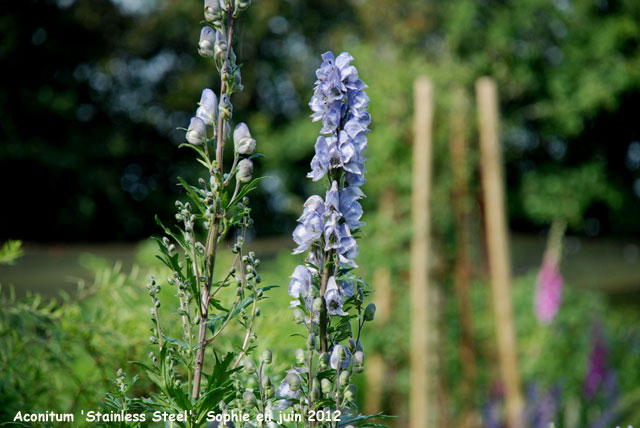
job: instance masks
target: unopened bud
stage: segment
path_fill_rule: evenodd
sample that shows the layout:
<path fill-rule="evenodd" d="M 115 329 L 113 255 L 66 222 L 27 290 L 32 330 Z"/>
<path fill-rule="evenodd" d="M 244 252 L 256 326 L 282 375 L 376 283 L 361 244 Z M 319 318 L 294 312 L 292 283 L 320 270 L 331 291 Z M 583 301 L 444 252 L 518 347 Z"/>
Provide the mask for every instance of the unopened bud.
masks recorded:
<path fill-rule="evenodd" d="M 293 311 L 293 316 L 294 322 L 298 324 L 302 324 L 304 321 L 304 315 L 303 311 L 299 308 L 295 308 Z"/>
<path fill-rule="evenodd" d="M 316 344 L 316 340 L 314 335 L 312 334 L 311 333 L 307 339 L 306 344 L 308 350 L 313 350 Z"/>
<path fill-rule="evenodd" d="M 330 394 L 331 392 L 332 385 L 329 379 L 323 378 L 321 382 L 321 389 L 322 393 L 326 394 Z"/>
<path fill-rule="evenodd" d="M 219 107 L 219 112 L 220 116 L 223 120 L 227 120 L 231 119 L 232 115 L 232 112 L 233 108 L 231 103 L 227 94 L 223 94 L 220 98 Z"/>
<path fill-rule="evenodd" d="M 320 298 L 316 298 L 313 302 L 313 308 L 314 312 L 319 312 L 322 310 L 323 304 L 322 299 Z"/>
<path fill-rule="evenodd" d="M 254 373 L 256 368 L 255 369 L 255 365 L 251 359 L 247 358 L 243 361 L 243 365 L 246 373 Z"/>
<path fill-rule="evenodd" d="M 364 317 L 365 321 L 373 321 L 375 316 L 376 308 L 375 304 L 371 303 L 369 303 L 366 307 L 364 313 Z"/>
<path fill-rule="evenodd" d="M 330 358 L 328 353 L 325 352 L 321 354 L 320 353 L 318 365 L 319 370 L 324 370 L 328 368 L 329 364 L 329 360 Z"/>
<path fill-rule="evenodd" d="M 250 181 L 252 176 L 253 170 L 253 164 L 251 160 L 247 159 L 244 159 L 239 162 L 237 171 L 236 175 L 236 179 L 240 182 L 246 182 Z"/>
<path fill-rule="evenodd" d="M 345 370 L 341 372 L 339 377 L 340 385 L 346 385 L 349 383 L 349 379 L 350 377 L 349 372 Z"/>
<path fill-rule="evenodd" d="M 228 47 L 227 42 L 224 36 L 220 30 L 217 30 L 215 33 L 214 51 L 213 55 L 218 63 L 222 63 L 226 59 L 227 53 L 227 49 Z"/>
<path fill-rule="evenodd" d="M 250 391 L 245 391 L 243 394 L 243 400 L 248 407 L 254 407 L 257 405 L 257 401 L 256 397 L 254 393 Z"/>
<path fill-rule="evenodd" d="M 305 362 L 305 355 L 303 350 L 299 348 L 297 349 L 296 350 L 296 363 L 299 365 L 303 365 Z"/>
<path fill-rule="evenodd" d="M 272 360 L 272 352 L 269 350 L 264 350 L 262 354 L 262 361 L 266 364 L 271 364 Z"/>
<path fill-rule="evenodd" d="M 357 388 L 355 385 L 351 384 L 349 385 L 348 385 L 344 392 L 344 397 L 347 402 L 351 402 L 355 401 L 357 394 Z"/>
<path fill-rule="evenodd" d="M 291 391 L 297 391 L 300 389 L 301 385 L 300 377 L 297 375 L 293 373 L 289 373 L 285 378 L 285 382 L 288 384 Z"/>

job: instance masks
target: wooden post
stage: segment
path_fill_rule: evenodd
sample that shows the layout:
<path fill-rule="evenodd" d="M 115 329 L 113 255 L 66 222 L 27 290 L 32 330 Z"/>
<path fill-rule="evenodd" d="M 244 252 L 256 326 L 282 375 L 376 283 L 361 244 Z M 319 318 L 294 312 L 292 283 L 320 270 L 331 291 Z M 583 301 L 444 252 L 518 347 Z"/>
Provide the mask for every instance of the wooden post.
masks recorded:
<path fill-rule="evenodd" d="M 482 174 L 489 268 L 491 280 L 492 294 L 501 376 L 504 383 L 506 396 L 506 415 L 509 428 L 523 428 L 523 403 L 517 359 L 517 351 L 512 306 L 510 262 L 508 245 L 504 195 L 503 168 L 499 137 L 498 105 L 496 84 L 491 78 L 483 77 L 476 82 L 476 88 L 479 128 Z"/>
<path fill-rule="evenodd" d="M 463 392 L 464 404 L 461 427 L 468 428 L 479 426 L 479 416 L 474 405 L 474 395 L 476 379 L 476 361 L 474 347 L 474 342 L 470 288 L 471 271 L 470 252 L 470 226 L 469 222 L 470 204 L 468 185 L 469 175 L 467 165 L 467 140 L 466 129 L 468 110 L 468 101 L 464 89 L 457 85 L 452 92 L 452 97 L 450 123 L 450 156 L 453 181 L 453 205 L 456 245 L 456 254 L 454 270 L 454 280 L 461 331 L 460 349 L 463 377 Z"/>
<path fill-rule="evenodd" d="M 409 427 L 414 428 L 431 428 L 436 426 L 434 391 L 430 370 L 430 335 L 432 331 L 430 320 L 432 318 L 431 309 L 429 278 L 430 264 L 429 248 L 430 242 L 430 211 L 432 152 L 433 88 L 429 78 L 419 76 L 414 83 L 414 136 L 412 182 L 412 217 L 413 237 L 411 245 L 410 288 L 411 305 L 410 358 L 411 381 Z"/>

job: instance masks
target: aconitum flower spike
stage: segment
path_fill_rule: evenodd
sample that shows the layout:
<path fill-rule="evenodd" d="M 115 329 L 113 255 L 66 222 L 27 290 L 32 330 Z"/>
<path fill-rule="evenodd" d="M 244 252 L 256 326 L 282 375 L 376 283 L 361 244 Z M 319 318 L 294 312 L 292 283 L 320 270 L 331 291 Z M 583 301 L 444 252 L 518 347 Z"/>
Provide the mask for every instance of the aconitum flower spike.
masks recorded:
<path fill-rule="evenodd" d="M 244 123 L 240 123 L 236 125 L 233 133 L 234 147 L 235 151 L 239 154 L 244 155 L 248 155 L 253 153 L 255 149 L 256 145 L 256 141 L 252 137 L 249 130 L 247 125 Z"/>
<path fill-rule="evenodd" d="M 207 138 L 206 131 L 206 124 L 201 118 L 197 117 L 192 117 L 186 135 L 187 141 L 192 144 L 197 145 L 201 144 L 205 142 Z"/>
<path fill-rule="evenodd" d="M 251 160 L 247 159 L 242 159 L 238 164 L 238 169 L 236 177 L 239 182 L 247 182 L 251 180 L 253 169 L 253 164 Z"/>
<path fill-rule="evenodd" d="M 216 42 L 216 35 L 213 29 L 208 26 L 204 26 L 201 31 L 199 43 L 199 54 L 204 57 L 212 57 L 214 54 L 214 46 Z"/>
<path fill-rule="evenodd" d="M 200 118 L 208 125 L 214 124 L 217 118 L 218 112 L 218 101 L 216 96 L 214 92 L 210 89 L 206 88 L 202 92 L 201 98 L 199 104 L 199 106 L 196 112 L 196 116 Z"/>

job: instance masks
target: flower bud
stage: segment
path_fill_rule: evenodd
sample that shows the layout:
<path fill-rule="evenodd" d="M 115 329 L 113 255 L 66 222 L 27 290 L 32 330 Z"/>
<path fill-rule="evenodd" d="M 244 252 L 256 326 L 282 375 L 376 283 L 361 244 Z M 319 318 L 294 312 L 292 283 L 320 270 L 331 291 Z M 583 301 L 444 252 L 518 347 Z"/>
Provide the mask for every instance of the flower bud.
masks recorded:
<path fill-rule="evenodd" d="M 322 299 L 320 298 L 315 298 L 313 302 L 313 308 L 314 312 L 321 312 L 323 305 Z"/>
<path fill-rule="evenodd" d="M 293 311 L 293 319 L 296 324 L 302 324 L 304 321 L 304 315 L 303 311 L 299 308 L 295 308 Z"/>
<path fill-rule="evenodd" d="M 312 350 L 315 348 L 316 342 L 315 336 L 312 334 L 311 333 L 307 339 L 306 344 L 308 350 Z"/>
<path fill-rule="evenodd" d="M 349 372 L 345 370 L 340 373 L 339 379 L 340 385 L 344 385 L 342 386 L 348 385 L 350 376 L 349 377 Z"/>
<path fill-rule="evenodd" d="M 201 31 L 199 43 L 199 54 L 204 57 L 210 57 L 214 56 L 214 46 L 216 43 L 216 35 L 213 29 L 208 26 L 204 26 Z"/>
<path fill-rule="evenodd" d="M 303 350 L 299 348 L 297 349 L 296 350 L 296 364 L 302 366 L 300 365 L 304 365 L 305 361 L 305 355 Z"/>
<path fill-rule="evenodd" d="M 357 387 L 352 384 L 347 386 L 344 393 L 344 397 L 347 402 L 351 402 L 355 401 L 357 394 Z"/>
<path fill-rule="evenodd" d="M 220 0 L 220 4 L 223 11 L 227 12 L 229 11 L 231 7 L 231 2 L 232 4 L 233 0 Z"/>
<path fill-rule="evenodd" d="M 251 0 L 236 0 L 235 5 L 236 3 L 236 9 L 241 11 L 247 9 L 251 3 Z"/>
<path fill-rule="evenodd" d="M 326 394 L 330 394 L 331 392 L 332 385 L 329 379 L 323 378 L 321 382 L 321 389 L 322 393 Z"/>
<path fill-rule="evenodd" d="M 210 125 L 214 124 L 216 120 L 218 113 L 218 101 L 216 96 L 214 92 L 210 89 L 206 88 L 202 92 L 201 98 L 199 103 L 199 107 L 196 112 L 196 116 L 202 119 L 205 124 Z"/>
<path fill-rule="evenodd" d="M 223 120 L 227 120 L 231 119 L 232 115 L 233 106 L 232 105 L 227 94 L 223 94 L 221 97 L 219 104 L 219 112 L 220 116 Z"/>
<path fill-rule="evenodd" d="M 226 59 L 223 64 L 221 72 L 221 76 L 222 80 L 228 84 L 232 83 L 233 75 L 233 70 L 232 70 L 230 62 Z"/>
<path fill-rule="evenodd" d="M 204 122 L 201 118 L 197 117 L 191 118 L 189 127 L 186 134 L 186 138 L 189 143 L 196 145 L 202 144 L 206 139 L 206 126 Z"/>
<path fill-rule="evenodd" d="M 235 73 L 234 74 L 234 87 L 235 91 L 243 91 L 244 87 L 242 84 L 242 80 L 241 76 L 240 69 L 236 69 Z"/>
<path fill-rule="evenodd" d="M 251 136 L 249 129 L 245 123 L 240 123 L 235 126 L 233 136 L 234 144 L 234 148 L 237 153 L 243 155 L 249 155 L 253 153 L 255 149 L 256 145 L 256 141 Z"/>
<path fill-rule="evenodd" d="M 272 352 L 269 350 L 264 350 L 262 354 L 262 361 L 266 364 L 271 364 L 272 360 Z"/>
<path fill-rule="evenodd" d="M 318 384 L 318 379 L 316 378 L 312 388 L 311 395 L 313 400 L 316 401 L 320 399 L 321 397 L 321 390 L 319 385 Z"/>
<path fill-rule="evenodd" d="M 288 384 L 291 391 L 297 391 L 300 389 L 301 385 L 300 377 L 296 374 L 294 373 L 289 373 L 285 378 L 285 382 Z"/>
<path fill-rule="evenodd" d="M 272 383 L 270 377 L 267 375 L 265 375 L 262 379 L 262 385 L 264 388 L 268 388 L 271 387 Z"/>
<path fill-rule="evenodd" d="M 362 351 L 358 351 L 354 353 L 353 367 L 354 371 L 358 373 L 361 373 L 364 369 L 364 358 L 365 360 L 364 354 Z"/>
<path fill-rule="evenodd" d="M 250 391 L 245 391 L 243 394 L 243 400 L 248 407 L 254 407 L 257 405 L 257 401 L 256 397 L 254 393 Z"/>
<path fill-rule="evenodd" d="M 371 303 L 369 303 L 366 307 L 364 313 L 364 317 L 365 321 L 373 321 L 375 316 L 376 308 L 375 304 Z"/>
<path fill-rule="evenodd" d="M 221 63 L 226 59 L 228 46 L 225 38 L 223 34 L 219 29 L 215 33 L 215 40 L 213 48 L 213 55 L 218 62 Z"/>
<path fill-rule="evenodd" d="M 209 22 L 214 23 L 214 25 L 218 25 L 221 23 L 220 18 L 220 9 L 221 11 L 219 0 L 204 0 L 204 14 L 205 20 Z"/>
<path fill-rule="evenodd" d="M 245 386 L 247 390 L 255 390 L 258 386 L 257 380 L 255 377 L 251 376 L 247 378 Z"/>
<path fill-rule="evenodd" d="M 251 359 L 247 358 L 243 361 L 243 364 L 245 372 L 250 373 L 254 373 L 256 369 L 255 366 L 255 365 Z"/>
<path fill-rule="evenodd" d="M 251 160 L 247 159 L 242 159 L 238 164 L 238 169 L 236 175 L 236 179 L 240 182 L 248 182 L 251 180 L 253 169 L 253 164 Z"/>
<path fill-rule="evenodd" d="M 329 354 L 325 352 L 321 354 L 320 353 L 318 365 L 319 370 L 326 370 L 329 364 Z"/>

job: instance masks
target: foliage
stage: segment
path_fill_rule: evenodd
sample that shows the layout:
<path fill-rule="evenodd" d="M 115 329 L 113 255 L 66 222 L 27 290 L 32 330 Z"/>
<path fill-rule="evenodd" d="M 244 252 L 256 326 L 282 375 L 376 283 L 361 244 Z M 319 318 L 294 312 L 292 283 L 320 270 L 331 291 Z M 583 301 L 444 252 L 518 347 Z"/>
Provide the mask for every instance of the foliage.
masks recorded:
<path fill-rule="evenodd" d="M 138 339 L 145 336 L 147 328 L 141 318 L 140 306 L 146 299 L 138 284 L 141 278 L 141 270 L 135 269 L 129 275 L 121 272 L 119 266 L 109 267 L 96 267 L 96 278 L 90 286 L 80 285 L 75 296 L 62 295 L 58 298 L 48 301 L 35 294 L 18 299 L 12 290 L 0 294 L 0 400 L 3 404 L 0 409 L 0 421 L 12 420 L 18 410 L 25 412 L 49 411 L 53 409 L 77 412 L 82 409 L 97 409 L 103 395 L 111 386 L 106 379 L 144 349 L 144 341 Z M 137 393 L 148 390 L 149 382 L 141 381 L 136 386 Z"/>
<path fill-rule="evenodd" d="M 23 255 L 22 242 L 14 240 L 7 240 L 0 248 L 0 264 L 11 265 L 15 264 L 15 261 Z"/>
<path fill-rule="evenodd" d="M 522 191 L 522 198 L 525 210 L 531 219 L 542 224 L 548 224 L 558 219 L 564 220 L 574 227 L 582 227 L 584 213 L 595 202 L 602 202 L 612 208 L 619 208 L 621 196 L 606 180 L 606 176 L 602 165 L 595 163 L 590 163 L 575 169 L 544 173 L 540 171 L 535 171 L 525 176 L 523 180 Z"/>

